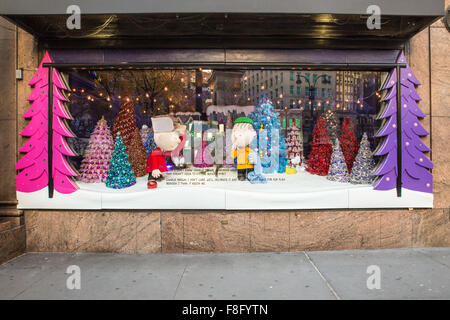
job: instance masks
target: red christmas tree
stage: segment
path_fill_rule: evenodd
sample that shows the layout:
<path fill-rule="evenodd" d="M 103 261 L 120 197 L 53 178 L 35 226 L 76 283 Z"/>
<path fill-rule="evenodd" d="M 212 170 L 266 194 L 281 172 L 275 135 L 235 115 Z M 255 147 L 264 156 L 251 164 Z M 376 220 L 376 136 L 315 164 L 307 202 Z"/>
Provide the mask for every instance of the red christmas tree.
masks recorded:
<path fill-rule="evenodd" d="M 339 140 L 340 144 L 347 166 L 349 172 L 351 172 L 352 167 L 355 160 L 358 149 L 358 145 L 356 136 L 354 131 L 354 127 L 352 122 L 348 116 L 344 121 L 342 125 L 342 129 L 341 134 Z"/>
<path fill-rule="evenodd" d="M 114 149 L 114 142 L 110 130 L 103 116 L 98 122 L 93 132 L 90 137 L 88 145 L 86 149 L 84 158 L 81 165 L 80 174 L 80 181 L 88 183 L 96 183 L 105 182 L 112 157 L 112 153 Z"/>
<path fill-rule="evenodd" d="M 131 165 L 136 177 L 140 177 L 146 175 L 146 168 L 147 154 L 144 146 L 142 142 L 142 138 L 136 124 L 136 117 L 134 109 L 134 106 L 129 97 L 125 97 L 122 103 L 118 114 L 114 122 L 112 133 L 115 138 L 119 132 L 123 140 Z"/>
<path fill-rule="evenodd" d="M 332 146 L 327 130 L 326 126 L 325 121 L 322 117 L 319 117 L 315 127 L 312 135 L 311 152 L 308 160 L 306 169 L 309 173 L 325 176 L 328 174 L 329 167 L 332 151 Z"/>

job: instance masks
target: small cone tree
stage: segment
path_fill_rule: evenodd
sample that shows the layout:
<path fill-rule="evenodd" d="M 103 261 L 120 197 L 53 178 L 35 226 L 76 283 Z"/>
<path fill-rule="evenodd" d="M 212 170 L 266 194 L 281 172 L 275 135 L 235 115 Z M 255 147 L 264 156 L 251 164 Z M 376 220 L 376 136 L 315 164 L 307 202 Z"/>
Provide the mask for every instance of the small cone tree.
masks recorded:
<path fill-rule="evenodd" d="M 148 139 L 149 134 L 153 131 L 146 125 L 143 125 L 141 129 L 140 130 L 140 134 L 142 138 L 143 145 L 145 146 L 146 143 Z"/>
<path fill-rule="evenodd" d="M 105 183 L 108 188 L 120 189 L 132 186 L 136 183 L 136 178 L 130 164 L 128 160 L 128 156 L 125 150 L 126 149 L 121 136 L 119 132 L 116 137 L 116 140 L 108 174 L 107 178 Z"/>
<path fill-rule="evenodd" d="M 348 116 L 344 121 L 342 125 L 342 131 L 340 136 L 339 141 L 347 166 L 349 172 L 351 172 L 352 167 L 356 156 L 357 150 L 357 139 L 354 131 L 354 127 L 352 122 Z"/>
<path fill-rule="evenodd" d="M 367 133 L 364 133 L 360 144 L 357 156 L 353 165 L 349 181 L 354 184 L 371 184 L 374 178 L 373 173 L 374 167 L 375 169 L 375 164 L 370 146 L 370 144 L 368 140 Z"/>
<path fill-rule="evenodd" d="M 293 167 L 296 165 L 301 164 L 299 163 L 294 164 L 292 161 L 296 158 L 297 158 L 301 161 L 303 154 L 301 145 L 300 140 L 300 131 L 294 121 L 293 121 L 289 127 L 288 126 L 288 131 L 286 140 L 286 144 L 288 152 L 288 165 L 289 167 Z"/>
<path fill-rule="evenodd" d="M 85 151 L 84 159 L 82 161 L 80 172 L 80 181 L 88 183 L 96 183 L 105 182 L 110 164 L 114 147 L 114 141 L 106 120 L 102 117 L 97 123 L 95 128 L 89 139 L 88 145 Z"/>
<path fill-rule="evenodd" d="M 336 138 L 330 163 L 329 170 L 327 177 L 328 180 L 345 183 L 349 181 L 349 176 L 346 162 L 343 154 L 338 140 Z"/>
<path fill-rule="evenodd" d="M 302 121 L 300 118 L 299 123 L 299 147 L 301 156 L 301 160 L 300 165 L 304 166 L 304 154 L 303 137 Z"/>
<path fill-rule="evenodd" d="M 144 145 L 145 148 L 147 153 L 147 156 L 149 156 L 151 152 L 157 148 L 157 147 L 154 141 L 154 135 L 152 130 L 151 130 L 148 135 L 147 139 Z"/>
<path fill-rule="evenodd" d="M 135 127 L 131 140 L 126 148 L 133 170 L 135 173 L 136 177 L 141 177 L 147 174 L 146 171 L 146 165 L 148 156 L 145 148 L 142 142 L 141 136 L 137 127 Z"/>
<path fill-rule="evenodd" d="M 332 145 L 329 137 L 327 131 L 326 125 L 324 119 L 321 117 L 319 117 L 315 127 L 312 134 L 311 151 L 307 163 L 307 167 L 306 169 L 309 173 L 324 176 L 328 175 L 330 161 L 332 150 Z"/>
<path fill-rule="evenodd" d="M 146 175 L 146 166 L 147 154 L 136 124 L 136 117 L 133 104 L 131 98 L 125 97 L 120 107 L 119 113 L 115 119 L 112 132 L 114 137 L 120 132 L 124 144 L 125 144 L 130 163 L 136 176 L 139 177 Z"/>
<path fill-rule="evenodd" d="M 47 50 L 37 71 L 28 84 L 34 88 L 28 99 L 32 104 L 22 118 L 32 118 L 28 125 L 19 135 L 31 138 L 18 151 L 26 154 L 16 163 L 16 170 L 20 170 L 16 178 L 16 185 L 17 191 L 26 192 L 35 192 L 48 186 L 49 181 L 48 158 L 48 91 L 49 85 L 48 68 L 43 67 L 43 63 L 49 63 L 53 62 Z M 55 190 L 65 194 L 72 193 L 79 189 L 73 179 L 78 173 L 69 164 L 66 158 L 76 155 L 66 142 L 66 138 L 75 136 L 63 119 L 73 119 L 65 104 L 69 99 L 62 93 L 69 88 L 57 70 L 53 68 L 53 107 L 52 131 L 53 141 L 52 152 L 53 156 L 52 167 L 52 174 Z"/>
<path fill-rule="evenodd" d="M 335 141 L 335 139 L 339 137 L 338 136 L 339 125 L 334 112 L 332 110 L 328 110 L 328 111 L 324 113 L 324 120 L 325 120 L 329 136 L 331 140 L 331 141 Z"/>

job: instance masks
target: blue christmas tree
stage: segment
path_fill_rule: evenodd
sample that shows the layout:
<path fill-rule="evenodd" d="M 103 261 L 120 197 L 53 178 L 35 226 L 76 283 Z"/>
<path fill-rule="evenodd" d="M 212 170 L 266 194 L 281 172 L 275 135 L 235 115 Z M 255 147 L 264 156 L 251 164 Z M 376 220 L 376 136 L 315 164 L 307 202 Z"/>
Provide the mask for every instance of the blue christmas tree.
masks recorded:
<path fill-rule="evenodd" d="M 154 136 L 153 131 L 149 131 L 147 139 L 145 143 L 145 148 L 147 152 L 147 157 L 154 149 L 158 148 L 157 147 L 154 141 Z"/>
<path fill-rule="evenodd" d="M 128 187 L 134 185 L 136 181 L 135 175 L 128 160 L 128 156 L 125 150 L 125 146 L 123 142 L 122 138 L 118 132 L 117 136 L 108 174 L 107 178 L 105 182 L 106 186 L 110 188 L 119 189 Z"/>
<path fill-rule="evenodd" d="M 264 173 L 274 173 L 275 171 L 279 173 L 285 173 L 287 162 L 287 150 L 285 140 L 281 133 L 281 127 L 279 117 L 279 113 L 275 112 L 272 102 L 267 97 L 263 97 L 256 108 L 249 116 L 254 122 L 254 126 L 257 133 L 257 142 L 258 148 L 262 153 L 262 165 Z M 262 139 L 266 139 L 268 143 L 263 143 Z M 278 152 L 274 152 L 277 146 L 278 144 Z"/>

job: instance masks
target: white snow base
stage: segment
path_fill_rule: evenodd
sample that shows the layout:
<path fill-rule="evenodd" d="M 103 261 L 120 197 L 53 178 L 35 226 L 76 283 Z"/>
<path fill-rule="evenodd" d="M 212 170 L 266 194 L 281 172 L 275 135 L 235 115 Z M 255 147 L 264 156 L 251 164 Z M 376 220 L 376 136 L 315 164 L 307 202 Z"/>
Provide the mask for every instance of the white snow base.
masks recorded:
<path fill-rule="evenodd" d="M 234 210 L 244 209 L 249 210 L 280 209 L 317 209 L 378 208 L 433 208 L 433 194 L 402 189 L 402 197 L 397 197 L 396 190 L 382 191 L 373 190 L 372 186 L 366 185 L 354 185 L 347 183 L 332 182 L 323 177 L 309 174 L 301 171 L 294 175 L 278 174 L 265 175 L 268 180 L 267 184 L 253 185 L 246 181 L 237 181 L 235 170 L 223 169 L 219 170 L 219 178 L 214 177 L 214 168 L 203 169 L 188 169 L 184 171 L 174 171 L 167 173 L 165 181 L 158 182 L 158 188 L 147 190 L 147 177 L 138 178 L 136 185 L 125 189 L 116 190 L 107 188 L 104 184 L 90 184 L 79 182 L 80 190 L 72 194 L 61 194 L 55 191 L 54 198 L 50 199 L 46 188 L 34 193 L 27 193 L 17 192 L 19 209 L 211 209 Z"/>

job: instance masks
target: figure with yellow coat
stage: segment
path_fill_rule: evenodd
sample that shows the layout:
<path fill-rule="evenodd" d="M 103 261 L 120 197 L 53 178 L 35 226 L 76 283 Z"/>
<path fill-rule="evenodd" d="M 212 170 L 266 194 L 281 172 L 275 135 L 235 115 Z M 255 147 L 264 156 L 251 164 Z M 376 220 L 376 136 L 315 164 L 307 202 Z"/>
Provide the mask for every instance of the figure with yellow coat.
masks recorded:
<path fill-rule="evenodd" d="M 257 162 L 258 155 L 250 148 L 251 142 L 255 139 L 256 135 L 253 125 L 253 120 L 247 117 L 240 117 L 235 120 L 231 135 L 232 146 L 231 157 L 236 160 L 238 173 L 238 179 L 241 181 L 247 180 L 249 173 L 253 172 L 255 163 Z"/>

